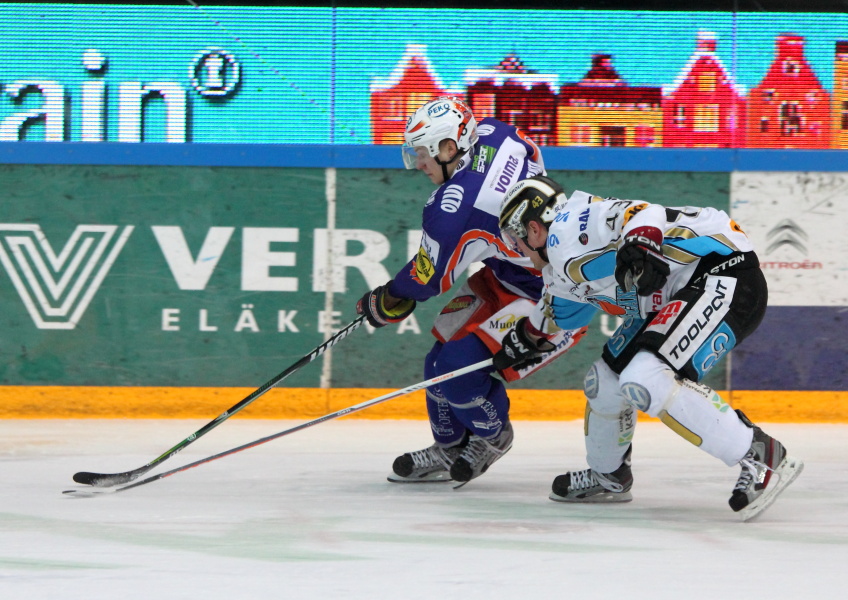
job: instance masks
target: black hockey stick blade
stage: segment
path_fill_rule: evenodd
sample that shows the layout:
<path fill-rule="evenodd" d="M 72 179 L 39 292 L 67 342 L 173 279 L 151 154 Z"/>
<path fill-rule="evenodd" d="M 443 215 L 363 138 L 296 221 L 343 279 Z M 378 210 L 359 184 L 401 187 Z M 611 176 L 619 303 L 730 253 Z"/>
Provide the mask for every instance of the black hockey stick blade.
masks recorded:
<path fill-rule="evenodd" d="M 492 358 L 485 360 L 413 385 L 326 415 L 277 433 L 185 465 L 129 484 L 122 487 L 107 489 L 95 489 L 87 488 L 62 491 L 65 495 L 78 498 L 86 498 L 121 492 L 141 486 L 213 461 L 271 441 L 332 419 L 354 413 L 369 407 L 389 400 L 439 383 L 492 365 Z"/>
<path fill-rule="evenodd" d="M 73 480 L 77 483 L 98 487 L 106 487 L 124 484 L 132 481 L 136 479 L 153 468 L 153 465 L 146 465 L 146 466 L 130 471 L 120 473 L 108 474 L 89 472 L 78 472 L 73 475 Z"/>
<path fill-rule="evenodd" d="M 73 475 L 73 479 L 76 483 L 98 487 L 109 487 L 131 482 L 170 458 L 195 441 L 240 411 L 288 377 L 323 354 L 330 348 L 363 324 L 365 315 L 360 315 L 356 319 L 288 368 L 258 388 L 244 399 L 162 454 L 143 466 L 133 470 L 117 473 L 78 472 Z"/>

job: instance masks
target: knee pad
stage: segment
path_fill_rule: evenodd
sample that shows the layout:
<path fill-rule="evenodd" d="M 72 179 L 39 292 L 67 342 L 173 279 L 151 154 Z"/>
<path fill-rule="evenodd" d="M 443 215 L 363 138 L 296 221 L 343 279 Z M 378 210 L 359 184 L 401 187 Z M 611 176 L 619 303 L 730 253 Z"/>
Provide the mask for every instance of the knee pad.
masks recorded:
<path fill-rule="evenodd" d="M 617 415 L 628 406 L 621 393 L 618 375 L 602 360 L 597 360 L 589 369 L 584 378 L 584 390 L 587 400 L 587 410 L 602 415 Z"/>
<path fill-rule="evenodd" d="M 649 390 L 645 387 L 638 383 L 628 382 L 621 385 L 621 391 L 627 402 L 634 408 L 647 413 L 651 404 L 651 396 Z"/>
<path fill-rule="evenodd" d="M 593 364 L 587 372 L 584 378 L 584 393 L 589 400 L 597 398 L 600 386 L 598 368 L 596 364 Z"/>
<path fill-rule="evenodd" d="M 634 357 L 620 375 L 621 394 L 631 406 L 656 418 L 665 410 L 674 396 L 679 384 L 676 380 L 674 372 L 653 353 L 646 351 L 640 351 Z"/>

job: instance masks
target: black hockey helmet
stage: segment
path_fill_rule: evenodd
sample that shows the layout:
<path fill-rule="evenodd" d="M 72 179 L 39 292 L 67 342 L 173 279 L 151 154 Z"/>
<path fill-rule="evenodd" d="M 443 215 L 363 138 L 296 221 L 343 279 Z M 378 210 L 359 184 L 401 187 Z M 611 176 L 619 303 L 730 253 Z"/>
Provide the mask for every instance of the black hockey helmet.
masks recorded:
<path fill-rule="evenodd" d="M 499 226 L 502 238 L 512 249 L 518 249 L 515 241 L 520 239 L 529 246 L 527 239 L 527 224 L 532 221 L 536 221 L 548 227 L 552 223 L 556 215 L 555 207 L 559 203 L 564 203 L 567 198 L 563 187 L 547 176 L 538 175 L 533 177 L 519 181 L 509 189 L 501 205 L 499 220 Z"/>

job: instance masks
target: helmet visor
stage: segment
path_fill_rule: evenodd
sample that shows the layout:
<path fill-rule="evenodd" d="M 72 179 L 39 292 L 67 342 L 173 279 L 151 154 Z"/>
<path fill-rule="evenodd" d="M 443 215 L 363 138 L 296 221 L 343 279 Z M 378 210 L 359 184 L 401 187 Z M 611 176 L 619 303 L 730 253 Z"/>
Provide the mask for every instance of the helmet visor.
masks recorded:
<path fill-rule="evenodd" d="M 527 231 L 522 221 L 529 204 L 527 200 L 523 200 L 509 213 L 502 216 L 500 225 L 501 237 L 508 247 L 518 253 L 523 254 L 518 244 L 518 240 L 526 241 L 527 235 Z"/>
<path fill-rule="evenodd" d="M 406 169 L 417 169 L 420 163 L 419 161 L 426 159 L 429 155 L 427 148 L 423 146 L 413 146 L 406 142 L 401 148 L 402 152 L 403 161 Z"/>
<path fill-rule="evenodd" d="M 522 256 L 525 255 L 518 243 L 518 240 L 523 240 L 512 227 L 507 227 L 500 230 L 501 237 L 508 249 Z"/>

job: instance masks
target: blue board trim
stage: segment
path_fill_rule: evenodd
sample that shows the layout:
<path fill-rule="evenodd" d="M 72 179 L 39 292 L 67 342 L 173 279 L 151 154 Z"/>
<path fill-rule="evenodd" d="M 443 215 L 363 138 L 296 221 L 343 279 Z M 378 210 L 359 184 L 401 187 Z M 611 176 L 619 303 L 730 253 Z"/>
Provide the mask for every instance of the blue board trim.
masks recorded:
<path fill-rule="evenodd" d="M 317 168 L 331 167 L 359 169 L 382 168 L 403 168 L 399 146 L 371 145 L 346 145 L 228 144 L 198 143 L 176 144 L 163 143 L 73 142 L 0 142 L 0 164 L 198 166 Z M 664 149 L 576 147 L 544 147 L 543 151 L 547 170 L 637 171 L 716 172 L 747 171 L 848 171 L 848 150 L 680 149 Z"/>

